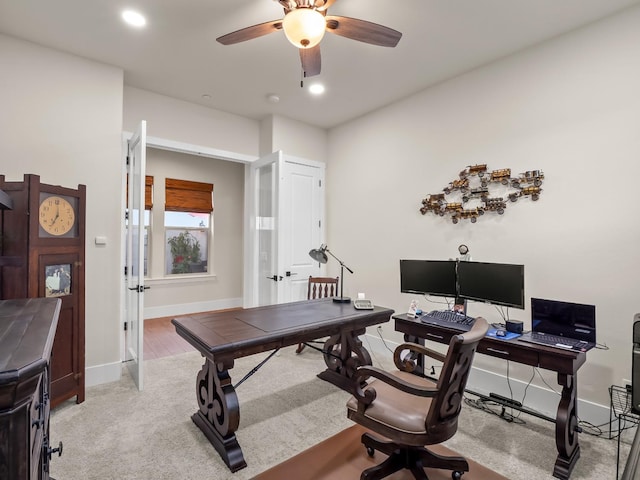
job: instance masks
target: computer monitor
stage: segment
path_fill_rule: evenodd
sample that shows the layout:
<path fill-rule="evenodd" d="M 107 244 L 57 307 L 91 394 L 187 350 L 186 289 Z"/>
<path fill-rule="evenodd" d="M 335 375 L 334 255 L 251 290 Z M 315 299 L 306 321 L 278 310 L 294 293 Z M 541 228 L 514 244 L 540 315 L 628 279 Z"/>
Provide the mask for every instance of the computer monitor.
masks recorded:
<path fill-rule="evenodd" d="M 459 261 L 457 266 L 458 296 L 463 299 L 488 303 L 498 305 L 524 309 L 524 265 L 492 263 Z"/>
<path fill-rule="evenodd" d="M 416 260 L 402 259 L 400 262 L 400 274 L 401 292 L 406 293 L 414 293 L 446 297 L 456 297 L 457 292 L 456 279 L 456 261 L 422 260 Z"/>

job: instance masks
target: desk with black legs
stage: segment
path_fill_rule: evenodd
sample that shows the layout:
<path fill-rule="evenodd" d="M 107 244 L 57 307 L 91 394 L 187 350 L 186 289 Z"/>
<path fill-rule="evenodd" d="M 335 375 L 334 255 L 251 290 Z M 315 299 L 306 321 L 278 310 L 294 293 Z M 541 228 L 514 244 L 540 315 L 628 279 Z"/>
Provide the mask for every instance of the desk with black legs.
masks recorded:
<path fill-rule="evenodd" d="M 500 339 L 485 337 L 478 345 L 477 353 L 499 358 L 556 372 L 558 383 L 562 388 L 561 396 L 555 420 L 556 444 L 558 453 L 553 472 L 555 478 L 568 479 L 574 466 L 580 455 L 580 447 L 578 442 L 577 395 L 577 371 L 586 361 L 586 352 L 569 351 L 522 342 L 515 339 L 507 341 Z M 395 330 L 404 333 L 405 341 L 423 343 L 425 339 L 441 343 L 448 344 L 452 336 L 460 332 L 448 328 L 422 322 L 417 318 L 410 318 L 405 314 L 393 316 L 395 323 Z"/>
<path fill-rule="evenodd" d="M 196 378 L 196 398 L 199 408 L 191 418 L 207 437 L 233 473 L 247 465 L 235 435 L 240 419 L 238 399 L 229 372 L 233 368 L 235 359 L 328 336 L 323 349 L 326 369 L 317 376 L 345 390 L 351 391 L 353 373 L 361 365 L 371 365 L 371 357 L 357 336 L 365 333 L 366 327 L 390 321 L 393 310 L 377 306 L 372 310 L 356 310 L 351 303 L 337 303 L 328 298 L 253 308 L 198 314 L 176 318 L 172 320 L 178 334 L 184 338 L 205 357 L 205 361 Z"/>

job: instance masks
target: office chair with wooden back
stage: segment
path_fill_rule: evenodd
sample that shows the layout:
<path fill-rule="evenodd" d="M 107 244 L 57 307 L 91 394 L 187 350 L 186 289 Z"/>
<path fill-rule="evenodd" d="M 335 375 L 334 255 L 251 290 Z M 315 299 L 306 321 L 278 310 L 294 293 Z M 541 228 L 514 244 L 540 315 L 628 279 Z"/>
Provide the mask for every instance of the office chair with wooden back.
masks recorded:
<path fill-rule="evenodd" d="M 326 298 L 337 296 L 339 277 L 317 277 L 309 276 L 308 286 L 307 299 Z M 305 343 L 299 343 L 295 353 L 301 353 L 305 346 Z"/>
<path fill-rule="evenodd" d="M 372 366 L 359 367 L 354 377 L 355 394 L 347 403 L 348 418 L 385 437 L 388 441 L 377 438 L 369 433 L 363 434 L 361 439 L 370 457 L 377 450 L 389 456 L 383 462 L 362 472 L 360 479 L 380 479 L 404 468 L 409 469 L 417 480 L 428 480 L 424 468 L 451 470 L 453 479 L 460 479 L 463 473 L 469 470 L 468 462 L 461 456 L 446 457 L 430 451 L 425 446 L 442 443 L 452 437 L 456 432 L 464 391 L 478 342 L 484 337 L 489 327 L 485 318 L 477 317 L 471 330 L 452 336 L 446 356 L 416 343 L 399 344 L 394 353 L 394 361 L 398 371 L 391 373 Z M 426 355 L 443 363 L 441 373 L 437 382 L 414 374 L 416 354 Z M 374 377 L 363 387 L 363 382 L 369 377 Z M 407 350 L 411 353 L 408 357 L 404 354 Z"/>

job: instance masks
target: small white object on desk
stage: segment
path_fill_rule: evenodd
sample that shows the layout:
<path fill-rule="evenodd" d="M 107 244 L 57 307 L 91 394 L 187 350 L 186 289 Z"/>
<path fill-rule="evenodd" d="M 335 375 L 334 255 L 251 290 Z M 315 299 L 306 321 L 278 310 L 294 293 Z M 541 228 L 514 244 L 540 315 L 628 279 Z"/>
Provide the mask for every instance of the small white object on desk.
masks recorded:
<path fill-rule="evenodd" d="M 409 310 L 407 313 L 407 316 L 411 318 L 415 318 L 416 316 L 417 308 L 418 304 L 417 300 L 412 300 L 410 305 Z"/>
<path fill-rule="evenodd" d="M 373 310 L 374 308 L 373 304 L 371 300 L 363 299 L 357 299 L 353 301 L 354 307 L 359 310 Z"/>

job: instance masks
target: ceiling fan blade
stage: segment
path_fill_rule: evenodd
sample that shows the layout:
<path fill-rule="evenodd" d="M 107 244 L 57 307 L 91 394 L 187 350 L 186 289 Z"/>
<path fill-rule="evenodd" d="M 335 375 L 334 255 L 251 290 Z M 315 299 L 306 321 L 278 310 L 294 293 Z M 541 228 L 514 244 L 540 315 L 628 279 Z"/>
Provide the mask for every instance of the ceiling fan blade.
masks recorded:
<path fill-rule="evenodd" d="M 229 45 L 245 41 L 269 34 L 282 29 L 282 20 L 279 19 L 247 27 L 222 36 L 216 39 L 220 43 L 224 45 Z"/>
<path fill-rule="evenodd" d="M 315 5 L 316 10 L 320 11 L 321 12 L 325 11 L 337 0 L 315 0 L 314 7 Z"/>
<path fill-rule="evenodd" d="M 348 38 L 370 44 L 388 47 L 395 47 L 402 36 L 402 33 L 388 27 L 374 23 L 354 18 L 339 16 L 330 16 L 326 15 L 327 31 Z"/>
<path fill-rule="evenodd" d="M 309 77 L 314 76 L 320 74 L 321 68 L 321 56 L 320 45 L 315 45 L 317 46 L 311 48 L 305 49 L 299 49 L 301 62 L 305 77 Z"/>

